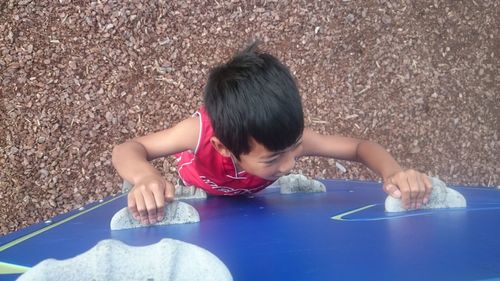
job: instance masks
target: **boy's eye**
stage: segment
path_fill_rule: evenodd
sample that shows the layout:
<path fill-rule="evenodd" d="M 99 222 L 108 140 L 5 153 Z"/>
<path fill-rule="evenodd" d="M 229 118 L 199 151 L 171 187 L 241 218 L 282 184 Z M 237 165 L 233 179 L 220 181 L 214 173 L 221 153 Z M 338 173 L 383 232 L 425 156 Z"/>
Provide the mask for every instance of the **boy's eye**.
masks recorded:
<path fill-rule="evenodd" d="M 269 159 L 263 162 L 265 164 L 269 165 L 275 163 L 279 158 L 280 157 L 275 157 L 271 159 Z"/>
<path fill-rule="evenodd" d="M 267 164 L 272 164 L 276 162 L 277 158 L 273 158 L 275 159 L 268 160 L 263 163 Z"/>

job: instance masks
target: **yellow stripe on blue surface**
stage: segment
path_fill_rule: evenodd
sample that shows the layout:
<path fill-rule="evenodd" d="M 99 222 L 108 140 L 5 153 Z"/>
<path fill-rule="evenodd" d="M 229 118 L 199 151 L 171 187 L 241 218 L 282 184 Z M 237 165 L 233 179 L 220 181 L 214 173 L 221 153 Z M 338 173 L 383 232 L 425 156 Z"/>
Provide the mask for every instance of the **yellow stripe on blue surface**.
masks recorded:
<path fill-rule="evenodd" d="M 124 193 L 109 200 L 105 202 L 99 204 L 93 207 L 76 214 L 57 222 L 38 230 L 23 236 L 10 242 L 0 246 L 0 252 L 5 250 L 20 243 L 40 234 L 55 227 L 67 222 L 80 216 L 93 210 L 109 203 L 127 194 L 125 193 Z"/>
<path fill-rule="evenodd" d="M 8 263 L 0 262 L 0 275 L 5 274 L 20 274 L 26 272 L 26 271 L 31 268 L 27 267 Z"/>
<path fill-rule="evenodd" d="M 331 217 L 331 219 L 336 220 L 344 221 L 343 217 L 354 213 L 359 212 L 366 209 L 371 208 L 377 205 L 375 204 L 371 204 L 373 205 L 369 205 L 356 209 L 346 212 L 340 214 L 335 216 Z"/>

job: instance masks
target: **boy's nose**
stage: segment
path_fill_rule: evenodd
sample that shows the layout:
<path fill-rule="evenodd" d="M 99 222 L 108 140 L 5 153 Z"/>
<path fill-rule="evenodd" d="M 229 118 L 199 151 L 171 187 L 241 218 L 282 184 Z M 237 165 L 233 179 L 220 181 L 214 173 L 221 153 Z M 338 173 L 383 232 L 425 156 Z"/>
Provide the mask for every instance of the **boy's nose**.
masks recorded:
<path fill-rule="evenodd" d="M 286 161 L 282 161 L 284 162 L 280 165 L 279 170 L 280 174 L 284 175 L 289 173 L 293 168 L 295 164 L 295 157 L 291 156 L 289 157 L 287 157 Z"/>

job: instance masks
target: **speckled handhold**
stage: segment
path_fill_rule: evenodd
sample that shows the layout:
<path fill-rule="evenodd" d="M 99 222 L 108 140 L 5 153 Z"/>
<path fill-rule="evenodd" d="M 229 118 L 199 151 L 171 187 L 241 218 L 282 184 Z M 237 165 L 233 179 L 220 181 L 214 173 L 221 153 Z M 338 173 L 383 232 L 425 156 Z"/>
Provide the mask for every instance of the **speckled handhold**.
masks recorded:
<path fill-rule="evenodd" d="M 124 181 L 122 185 L 122 193 L 127 193 L 131 190 L 133 186 L 130 182 L 126 181 Z"/>
<path fill-rule="evenodd" d="M 128 280 L 183 281 L 200 280 L 228 281 L 233 280 L 230 272 L 223 262 L 207 250 L 185 242 L 171 239 L 163 239 L 159 242 L 150 246 L 136 247 L 130 246 L 116 240 L 103 240 L 89 250 L 72 258 L 64 260 L 47 259 L 39 263 L 20 276 L 18 280 L 25 281 L 35 280 L 39 281 L 48 280 L 55 281 L 78 280 L 106 280 L 115 281 Z"/>
<path fill-rule="evenodd" d="M 196 186 L 190 186 L 176 185 L 175 188 L 175 194 L 174 198 L 177 199 L 204 199 L 208 198 L 206 193 L 203 189 L 195 187 Z"/>
<path fill-rule="evenodd" d="M 453 189 L 447 187 L 444 182 L 438 179 L 439 178 L 430 177 L 432 184 L 432 190 L 429 199 L 428 203 L 422 205 L 421 209 L 449 208 L 457 208 L 466 207 L 466 200 L 464 196 L 457 191 Z M 401 199 L 397 199 L 392 197 L 393 196 L 388 196 L 385 201 L 385 208 L 386 212 L 400 212 L 407 211 L 403 206 Z"/>
<path fill-rule="evenodd" d="M 289 174 L 291 175 L 284 176 L 280 178 L 277 183 L 280 187 L 281 194 L 288 194 L 302 192 L 326 192 L 326 188 L 324 184 L 316 180 L 309 179 L 303 175 L 299 174 Z"/>
<path fill-rule="evenodd" d="M 165 217 L 162 221 L 153 225 L 185 224 L 183 223 L 195 223 L 200 221 L 199 215 L 196 209 L 190 205 L 186 203 L 178 201 L 174 201 L 167 204 L 164 209 L 165 213 Z M 111 220 L 110 225 L 111 230 L 115 230 L 135 228 L 142 227 L 146 226 L 135 220 L 132 216 L 127 207 L 125 207 L 119 211 L 113 216 Z"/>

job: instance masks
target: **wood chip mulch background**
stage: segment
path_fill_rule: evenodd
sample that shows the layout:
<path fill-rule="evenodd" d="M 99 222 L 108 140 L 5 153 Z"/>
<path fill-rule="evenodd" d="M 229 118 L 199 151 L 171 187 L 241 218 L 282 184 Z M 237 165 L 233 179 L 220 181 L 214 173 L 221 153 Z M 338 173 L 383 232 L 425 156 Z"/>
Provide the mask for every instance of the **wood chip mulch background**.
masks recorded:
<path fill-rule="evenodd" d="M 8 0 L 0 2 L 0 90 L 2 102 L 0 109 L 0 233 L 4 234 L 119 192 L 121 181 L 111 165 L 112 146 L 131 138 L 168 127 L 190 115 L 200 105 L 203 86 L 210 68 L 226 60 L 237 50 L 256 38 L 262 40 L 261 48 L 274 54 L 290 67 L 299 82 L 305 108 L 306 124 L 316 131 L 341 134 L 376 141 L 386 147 L 402 164 L 438 176 L 451 184 L 498 186 L 500 182 L 499 128 L 500 120 L 499 66 L 500 46 L 500 1 L 472 0 L 414 1 L 410 0 L 262 1 L 223 0 L 205 1 L 86 1 Z M 311 177 L 379 180 L 359 164 L 341 161 L 347 172 L 337 169 L 335 160 L 305 158 L 296 169 Z M 176 177 L 172 159 L 155 161 L 169 179 Z"/>

